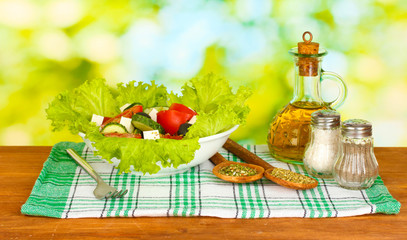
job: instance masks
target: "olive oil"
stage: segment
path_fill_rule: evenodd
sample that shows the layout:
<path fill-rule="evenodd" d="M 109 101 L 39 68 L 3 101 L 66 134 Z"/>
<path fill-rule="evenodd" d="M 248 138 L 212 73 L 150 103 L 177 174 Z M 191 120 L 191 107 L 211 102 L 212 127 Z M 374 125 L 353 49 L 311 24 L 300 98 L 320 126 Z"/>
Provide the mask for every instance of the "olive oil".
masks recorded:
<path fill-rule="evenodd" d="M 309 128 L 311 117 L 311 113 L 318 110 L 327 109 L 328 107 L 318 102 L 298 101 L 289 104 L 276 115 L 270 125 L 267 138 L 267 143 L 272 156 L 283 161 L 297 163 L 301 163 L 304 155 L 306 145 L 309 141 L 310 137 L 310 132 Z"/>
<path fill-rule="evenodd" d="M 289 53 L 293 56 L 295 73 L 294 71 L 294 94 L 292 99 L 289 104 L 276 115 L 270 125 L 267 138 L 267 142 L 271 155 L 275 158 L 281 161 L 297 164 L 304 164 L 302 162 L 306 146 L 310 139 L 310 128 L 311 114 L 317 110 L 330 109 L 335 108 L 341 105 L 346 97 L 347 93 L 347 88 L 341 77 L 336 73 L 324 71 L 321 68 L 322 59 L 328 52 L 324 49 L 319 47 L 319 43 L 312 42 L 312 34 L 309 32 L 304 32 L 303 37 L 303 42 L 299 42 L 297 48 L 290 49 Z M 324 102 L 321 96 L 321 82 L 326 79 L 337 82 L 339 89 L 339 95 L 333 102 Z M 306 38 L 307 34 L 309 37 L 308 41 Z"/>

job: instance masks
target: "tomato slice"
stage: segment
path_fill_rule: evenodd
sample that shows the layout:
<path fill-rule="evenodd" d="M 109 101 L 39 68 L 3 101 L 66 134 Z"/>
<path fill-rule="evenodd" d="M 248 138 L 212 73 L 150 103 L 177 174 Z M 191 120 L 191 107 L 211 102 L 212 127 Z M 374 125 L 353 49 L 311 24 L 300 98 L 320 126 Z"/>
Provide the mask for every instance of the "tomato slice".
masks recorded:
<path fill-rule="evenodd" d="M 188 107 L 182 104 L 178 103 L 172 103 L 170 107 L 169 106 L 169 110 L 174 110 L 185 113 L 191 114 L 193 116 L 198 114 L 195 111 Z"/>
<path fill-rule="evenodd" d="M 120 114 L 115 117 L 116 119 L 116 117 L 121 118 L 122 116 L 125 117 L 131 118 L 133 115 L 139 112 L 142 112 L 143 110 L 143 109 L 142 105 L 136 105 L 124 111 Z"/>
<path fill-rule="evenodd" d="M 141 134 L 127 133 L 107 133 L 103 135 L 106 137 L 111 137 L 128 138 L 137 138 L 141 139 L 142 138 Z"/>
<path fill-rule="evenodd" d="M 101 127 L 103 128 L 105 125 L 111 122 L 120 122 L 121 117 L 125 117 L 130 118 L 135 114 L 143 111 L 143 109 L 142 105 L 136 105 L 126 110 L 112 118 L 108 119 L 109 120 L 104 121 Z"/>
<path fill-rule="evenodd" d="M 185 123 L 186 122 L 190 119 L 191 119 L 193 115 L 188 113 L 178 111 L 174 110 L 165 110 L 157 113 L 157 122 L 163 127 L 166 132 L 172 135 L 176 134 L 181 124 Z"/>
<path fill-rule="evenodd" d="M 104 117 L 102 124 L 106 124 L 106 122 L 110 121 L 111 118 L 109 117 Z"/>
<path fill-rule="evenodd" d="M 177 140 L 182 140 L 183 138 L 183 136 L 179 135 L 171 135 L 167 133 L 168 134 L 160 134 L 160 138 L 172 139 Z"/>

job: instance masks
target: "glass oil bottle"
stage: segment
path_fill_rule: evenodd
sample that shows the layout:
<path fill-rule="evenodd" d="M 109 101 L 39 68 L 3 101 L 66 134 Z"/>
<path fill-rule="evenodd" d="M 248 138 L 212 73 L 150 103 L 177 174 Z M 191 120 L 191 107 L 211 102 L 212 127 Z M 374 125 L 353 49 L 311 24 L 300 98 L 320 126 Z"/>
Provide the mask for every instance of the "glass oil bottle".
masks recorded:
<path fill-rule="evenodd" d="M 328 53 L 325 49 L 319 48 L 319 44 L 312 41 L 312 34 L 306 31 L 303 35 L 303 42 L 298 42 L 298 47 L 290 49 L 289 53 L 293 56 L 295 72 L 294 78 L 295 82 L 294 87 L 294 94 L 292 100 L 275 116 L 270 125 L 267 137 L 267 142 L 271 155 L 275 158 L 281 161 L 297 164 L 303 164 L 302 160 L 304 156 L 305 148 L 310 139 L 310 132 L 309 127 L 312 113 L 318 110 L 329 109 L 337 107 L 341 105 L 346 97 L 347 91 L 346 85 L 340 76 L 335 73 L 323 71 L 321 67 L 322 58 Z M 338 97 L 332 102 L 324 102 L 321 96 L 321 91 L 320 86 L 323 79 L 329 79 L 334 81 L 338 84 L 340 92 Z M 309 39 L 305 40 L 307 34 Z"/>

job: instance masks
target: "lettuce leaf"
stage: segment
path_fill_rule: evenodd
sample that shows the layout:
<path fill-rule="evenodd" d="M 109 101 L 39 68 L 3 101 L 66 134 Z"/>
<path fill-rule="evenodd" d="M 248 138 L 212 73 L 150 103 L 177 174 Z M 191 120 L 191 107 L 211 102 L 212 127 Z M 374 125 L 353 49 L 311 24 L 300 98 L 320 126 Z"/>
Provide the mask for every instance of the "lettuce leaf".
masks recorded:
<path fill-rule="evenodd" d="M 196 123 L 189 128 L 185 138 L 186 139 L 198 137 L 202 137 L 214 135 L 214 134 L 223 132 L 229 129 L 238 124 L 241 124 L 241 121 L 233 110 L 224 106 L 220 106 L 217 111 L 209 113 L 200 112 L 197 118 Z"/>
<path fill-rule="evenodd" d="M 90 121 L 93 114 L 104 116 L 113 116 L 119 113 L 120 111 L 110 88 L 104 79 L 92 79 L 94 80 L 89 80 L 77 88 L 70 91 L 65 91 L 59 95 L 51 102 L 46 110 L 47 118 L 52 121 L 51 125 L 54 131 L 57 130 L 61 130 L 67 126 L 71 133 L 76 134 L 80 132 L 86 132 L 89 127 L 91 127 Z"/>
<path fill-rule="evenodd" d="M 116 89 L 109 88 L 104 79 L 96 79 L 87 81 L 76 89 L 69 91 L 65 91 L 59 95 L 51 102 L 46 110 L 47 118 L 51 120 L 54 132 L 66 127 L 74 134 L 83 132 L 97 150 L 93 153 L 109 161 L 113 158 L 120 158 L 119 172 L 130 172 L 131 166 L 136 171 L 153 174 L 160 170 L 159 163 L 162 167 L 177 166 L 188 163 L 194 159 L 195 151 L 199 149 L 199 138 L 216 134 L 224 131 L 238 124 L 244 124 L 249 110 L 245 103 L 251 92 L 248 88 L 240 87 L 234 94 L 227 80 L 220 78 L 213 74 L 209 74 L 204 76 L 192 79 L 183 86 L 180 97 L 173 93 L 168 93 L 166 87 L 162 85 L 157 85 L 154 81 L 147 83 L 132 81 L 127 84 L 118 84 Z M 192 125 L 183 140 L 164 139 L 150 140 L 127 138 L 104 137 L 97 126 L 90 122 L 92 114 L 111 117 L 119 113 L 119 107 L 127 103 L 140 102 L 145 108 L 159 106 L 168 106 L 174 102 L 181 103 L 195 110 L 198 114 L 196 123 Z"/>
<path fill-rule="evenodd" d="M 140 82 L 132 81 L 125 85 L 123 84 L 118 84 L 118 91 L 120 94 L 117 98 L 118 104 L 121 106 L 127 103 L 133 103 L 137 102 L 142 104 L 144 108 L 154 107 L 159 106 L 168 106 L 168 95 L 166 87 L 162 85 L 158 85 L 153 81 L 151 81 L 151 85 L 146 83 Z"/>
<path fill-rule="evenodd" d="M 159 163 L 164 167 L 168 167 L 172 166 L 176 168 L 180 165 L 188 163 L 194 158 L 195 152 L 200 146 L 197 138 L 185 140 L 162 139 L 154 140 L 149 140 L 130 138 L 105 137 L 97 131 L 92 131 L 87 134 L 87 138 L 95 143 L 92 145 L 98 150 L 94 153 L 101 156 L 105 159 L 109 160 L 115 157 L 121 160 L 118 166 L 119 173 L 129 173 L 132 165 L 135 171 L 139 171 L 152 174 L 157 172 L 161 169 L 157 163 Z"/>
<path fill-rule="evenodd" d="M 219 77 L 214 74 L 209 74 L 204 76 L 195 78 L 188 82 L 182 87 L 181 96 L 179 96 L 172 94 L 170 97 L 172 102 L 179 102 L 194 109 L 198 114 L 196 123 L 191 126 L 186 134 L 185 138 L 204 137 L 219 133 L 229 129 L 235 125 L 244 125 L 250 109 L 245 103 L 252 93 L 250 89 L 246 87 L 240 87 L 234 94 L 227 80 Z"/>

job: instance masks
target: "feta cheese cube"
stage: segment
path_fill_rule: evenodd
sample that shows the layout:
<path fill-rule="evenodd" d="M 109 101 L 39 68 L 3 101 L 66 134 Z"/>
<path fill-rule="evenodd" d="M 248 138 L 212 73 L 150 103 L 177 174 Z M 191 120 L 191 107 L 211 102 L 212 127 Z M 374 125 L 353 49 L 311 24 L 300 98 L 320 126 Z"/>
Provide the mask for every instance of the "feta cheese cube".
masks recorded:
<path fill-rule="evenodd" d="M 194 124 L 196 121 L 196 115 L 195 115 L 187 122 L 190 124 Z"/>
<path fill-rule="evenodd" d="M 101 126 L 103 122 L 104 118 L 104 117 L 99 115 L 93 114 L 92 117 L 91 122 L 97 123 L 96 124 L 97 126 Z"/>
<path fill-rule="evenodd" d="M 134 127 L 131 122 L 132 120 L 131 118 L 123 117 L 122 116 L 120 120 L 120 124 L 122 124 L 130 134 L 131 133 L 134 131 Z"/>
<path fill-rule="evenodd" d="M 120 106 L 120 111 L 123 112 L 125 108 L 126 108 L 131 105 L 130 103 L 126 103 L 126 104 L 121 107 Z"/>
<path fill-rule="evenodd" d="M 158 111 L 156 109 L 152 109 L 149 114 L 149 115 L 151 118 L 153 120 L 157 122 L 157 115 Z"/>
<path fill-rule="evenodd" d="M 143 138 L 145 139 L 149 139 L 153 140 L 160 139 L 160 135 L 158 130 L 151 130 L 149 131 L 143 131 Z"/>

